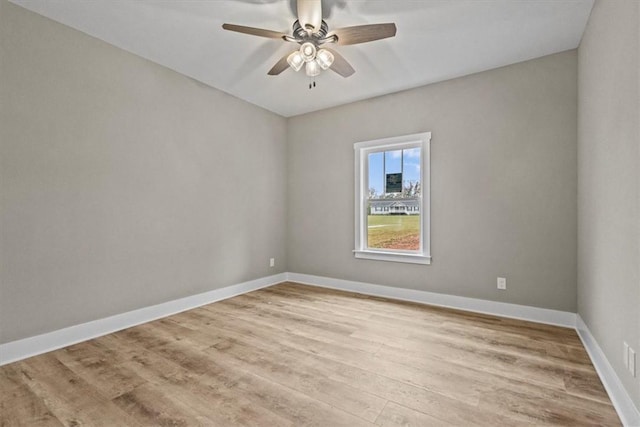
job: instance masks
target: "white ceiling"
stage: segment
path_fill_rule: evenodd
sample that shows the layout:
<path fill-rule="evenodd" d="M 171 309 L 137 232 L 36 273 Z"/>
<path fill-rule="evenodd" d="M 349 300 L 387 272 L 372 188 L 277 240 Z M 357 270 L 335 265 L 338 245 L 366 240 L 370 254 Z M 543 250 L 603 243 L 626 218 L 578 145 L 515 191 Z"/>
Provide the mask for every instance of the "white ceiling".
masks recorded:
<path fill-rule="evenodd" d="M 316 78 L 317 87 L 311 90 L 303 70 L 297 73 L 290 69 L 277 76 L 268 76 L 267 72 L 278 59 L 296 47 L 291 43 L 225 31 L 220 27 L 224 22 L 275 30 L 288 33 L 294 20 L 294 0 L 11 0 L 12 2 L 262 107 L 284 116 L 296 115 L 486 70 L 578 47 L 593 4 L 592 0 L 323 0 L 323 12 L 330 29 L 361 24 L 395 22 L 397 26 L 397 37 L 358 45 L 335 47 L 356 69 L 355 75 L 345 79 L 328 70 Z"/>

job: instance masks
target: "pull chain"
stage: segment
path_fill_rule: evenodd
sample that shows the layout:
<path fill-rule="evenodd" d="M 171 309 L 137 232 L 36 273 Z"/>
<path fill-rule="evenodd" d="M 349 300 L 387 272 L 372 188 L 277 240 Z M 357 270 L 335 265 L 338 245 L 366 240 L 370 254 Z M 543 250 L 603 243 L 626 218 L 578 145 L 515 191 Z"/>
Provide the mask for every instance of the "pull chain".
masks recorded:
<path fill-rule="evenodd" d="M 311 89 L 316 87 L 315 77 L 314 76 L 312 83 L 310 80 L 309 86 L 310 91 Z"/>

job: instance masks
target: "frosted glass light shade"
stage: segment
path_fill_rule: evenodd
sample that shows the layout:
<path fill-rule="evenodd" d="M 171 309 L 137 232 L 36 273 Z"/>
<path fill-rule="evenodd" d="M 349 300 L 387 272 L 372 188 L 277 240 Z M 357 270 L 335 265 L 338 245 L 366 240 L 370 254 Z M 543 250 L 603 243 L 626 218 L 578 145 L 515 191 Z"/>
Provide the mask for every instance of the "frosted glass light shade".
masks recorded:
<path fill-rule="evenodd" d="M 321 49 L 317 52 L 316 56 L 316 60 L 321 68 L 323 69 L 321 70 L 326 70 L 331 66 L 334 61 L 334 55 L 329 51 L 325 49 Z"/>
<path fill-rule="evenodd" d="M 321 71 L 321 67 L 320 66 L 316 60 L 311 60 L 313 61 L 306 62 L 306 67 L 305 71 L 307 76 L 312 77 L 319 75 Z"/>
<path fill-rule="evenodd" d="M 303 57 L 299 51 L 295 51 L 287 57 L 287 61 L 291 68 L 295 70 L 296 72 L 300 70 L 305 61 Z"/>
<path fill-rule="evenodd" d="M 314 60 L 316 56 L 316 48 L 314 44 L 309 42 L 304 42 L 301 46 L 299 50 L 300 53 L 305 62 L 309 62 Z"/>

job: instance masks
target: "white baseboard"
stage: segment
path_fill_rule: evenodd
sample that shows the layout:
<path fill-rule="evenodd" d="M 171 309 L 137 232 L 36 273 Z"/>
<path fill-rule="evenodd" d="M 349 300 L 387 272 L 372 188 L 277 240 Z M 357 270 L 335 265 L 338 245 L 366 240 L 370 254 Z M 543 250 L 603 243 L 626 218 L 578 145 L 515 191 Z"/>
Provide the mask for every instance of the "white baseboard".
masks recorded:
<path fill-rule="evenodd" d="M 385 286 L 367 283 L 351 281 L 297 273 L 287 273 L 287 280 L 304 284 L 347 291 L 399 300 L 414 302 L 475 312 L 566 327 L 575 328 L 576 317 L 575 313 L 500 302 L 415 290 Z"/>
<path fill-rule="evenodd" d="M 155 305 L 65 328 L 51 332 L 7 343 L 0 345 L 0 366 L 104 335 L 201 306 L 286 281 L 286 272 L 187 297 Z"/>
<path fill-rule="evenodd" d="M 577 316 L 576 329 L 607 392 L 622 422 L 626 426 L 640 426 L 640 412 L 634 403 L 602 350 L 579 314 Z"/>

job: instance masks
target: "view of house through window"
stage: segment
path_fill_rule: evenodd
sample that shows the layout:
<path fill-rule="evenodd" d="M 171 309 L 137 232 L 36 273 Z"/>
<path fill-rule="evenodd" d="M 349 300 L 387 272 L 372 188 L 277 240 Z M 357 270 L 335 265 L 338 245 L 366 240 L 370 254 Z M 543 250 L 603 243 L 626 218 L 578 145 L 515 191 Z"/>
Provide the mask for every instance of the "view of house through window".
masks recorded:
<path fill-rule="evenodd" d="M 393 149 L 386 151 L 370 152 L 367 156 L 368 179 L 366 240 L 368 249 L 387 249 L 416 251 L 420 250 L 421 229 L 421 147 L 402 149 Z"/>
<path fill-rule="evenodd" d="M 355 258 L 374 260 L 423 264 L 431 264 L 430 245 L 430 201 L 429 197 L 430 161 L 430 148 L 431 132 L 407 135 L 354 143 L 355 189 L 355 211 L 354 254 Z"/>

